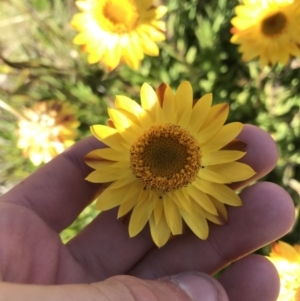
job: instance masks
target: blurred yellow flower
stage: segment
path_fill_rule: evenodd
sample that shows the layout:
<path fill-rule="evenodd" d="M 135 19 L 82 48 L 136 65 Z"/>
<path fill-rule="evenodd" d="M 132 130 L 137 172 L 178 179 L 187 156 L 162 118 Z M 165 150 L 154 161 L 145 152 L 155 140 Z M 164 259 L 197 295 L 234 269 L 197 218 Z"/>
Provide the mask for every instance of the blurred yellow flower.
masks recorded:
<path fill-rule="evenodd" d="M 282 241 L 277 242 L 272 245 L 272 249 L 270 254 L 268 258 L 275 266 L 279 274 L 281 284 L 279 297 L 278 297 L 277 301 L 300 301 L 300 245 L 296 245 L 292 246 Z"/>
<path fill-rule="evenodd" d="M 176 235 L 183 233 L 182 219 L 199 238 L 206 239 L 208 235 L 208 220 L 221 225 L 228 219 L 225 205 L 240 206 L 241 201 L 238 195 L 225 184 L 249 179 L 255 173 L 248 165 L 235 161 L 244 156 L 245 152 L 236 150 L 229 150 L 225 147 L 234 140 L 243 128 L 241 123 L 235 122 L 224 125 L 229 112 L 229 104 L 219 104 L 212 106 L 212 94 L 205 95 L 194 104 L 193 99 L 193 91 L 189 82 L 185 81 L 178 88 L 175 95 L 169 86 L 162 84 L 155 92 L 147 83 L 141 87 L 141 106 L 126 96 L 116 96 L 115 109 L 107 109 L 110 117 L 109 126 L 95 125 L 91 127 L 92 134 L 105 144 L 108 148 L 94 150 L 85 157 L 86 163 L 95 170 L 86 178 L 89 182 L 100 183 L 111 183 L 97 199 L 96 208 L 103 211 L 119 206 L 118 218 L 130 212 L 129 233 L 130 237 L 137 235 L 149 221 L 152 238 L 158 247 L 164 246 L 171 234 Z"/>
<path fill-rule="evenodd" d="M 80 125 L 76 118 L 73 111 L 69 105 L 58 101 L 53 100 L 51 101 L 44 101 L 36 103 L 33 107 L 26 109 L 23 113 L 24 118 L 21 118 L 18 123 L 18 147 L 23 150 L 23 155 L 31 160 L 34 165 L 39 165 L 43 162 L 46 163 L 62 152 L 68 147 L 73 144 L 77 134 L 76 128 Z"/>
<path fill-rule="evenodd" d="M 73 28 L 80 32 L 73 40 L 74 44 L 83 45 L 83 50 L 89 54 L 87 62 L 91 64 L 99 62 L 103 63 L 109 71 L 115 69 L 121 62 L 125 62 L 133 69 L 137 69 L 145 54 L 152 56 L 159 56 L 159 50 L 155 42 L 165 40 L 165 22 L 158 20 L 163 17 L 167 10 L 166 6 L 160 6 L 156 7 L 153 0 L 85 0 L 75 2 L 81 12 L 74 15 L 71 24 Z"/>
<path fill-rule="evenodd" d="M 238 5 L 235 9 L 237 16 L 230 21 L 233 25 L 231 42 L 235 44 L 239 44 L 239 50 L 242 54 L 243 61 L 249 61 L 259 56 L 259 62 L 262 67 L 269 64 L 272 65 L 278 62 L 282 64 L 286 64 L 291 56 L 300 57 L 300 1 L 296 0 L 244 0 L 244 5 Z"/>

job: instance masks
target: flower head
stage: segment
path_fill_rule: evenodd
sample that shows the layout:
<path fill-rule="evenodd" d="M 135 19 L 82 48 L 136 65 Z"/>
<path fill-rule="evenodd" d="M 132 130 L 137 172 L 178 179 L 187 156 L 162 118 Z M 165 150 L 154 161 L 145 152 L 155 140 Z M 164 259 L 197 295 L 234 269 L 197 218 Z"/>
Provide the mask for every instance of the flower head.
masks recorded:
<path fill-rule="evenodd" d="M 295 301 L 300 300 L 300 245 L 296 245 L 292 246 L 282 241 L 277 242 L 272 245 L 272 249 L 270 254 L 268 258 L 275 266 L 279 274 L 281 284 L 280 289 L 280 293 L 277 301 Z"/>
<path fill-rule="evenodd" d="M 36 103 L 33 107 L 27 109 L 23 112 L 24 118 L 20 119 L 18 125 L 18 134 L 19 138 L 18 143 L 18 147 L 22 149 L 24 157 L 29 157 L 33 164 L 37 166 L 43 162 L 46 163 L 74 143 L 74 139 L 77 135 L 77 131 L 75 130 L 79 125 L 72 109 L 67 104 L 63 104 L 58 101 L 53 100 L 51 101 L 44 101 Z"/>
<path fill-rule="evenodd" d="M 137 69 L 145 54 L 152 56 L 158 56 L 159 50 L 155 42 L 164 40 L 165 23 L 159 20 L 167 11 L 165 6 L 154 7 L 154 0 L 85 0 L 75 2 L 82 12 L 75 15 L 70 23 L 74 28 L 80 32 L 75 38 L 73 42 L 79 45 L 83 45 L 83 50 L 89 54 L 87 62 L 91 64 L 99 62 L 103 63 L 109 71 L 115 69 L 121 62 L 125 62 L 133 69 Z"/>
<path fill-rule="evenodd" d="M 244 156 L 245 152 L 236 150 L 227 150 L 226 146 L 242 131 L 243 124 L 236 122 L 224 125 L 229 112 L 229 104 L 220 104 L 212 106 L 212 94 L 207 94 L 193 104 L 193 92 L 190 83 L 185 81 L 178 88 L 175 95 L 169 86 L 162 84 L 155 92 L 147 83 L 141 87 L 141 106 L 126 96 L 116 96 L 115 109 L 108 109 L 110 119 L 109 126 L 95 125 L 91 127 L 92 134 L 108 147 L 92 151 L 85 158 L 87 164 L 95 169 L 87 178 L 88 181 L 99 183 L 111 183 L 97 199 L 96 208 L 102 211 L 119 206 L 118 218 L 132 211 L 129 226 L 129 237 L 137 235 L 149 221 L 151 235 L 157 246 L 161 247 L 166 243 L 171 234 L 175 235 L 183 233 L 183 220 L 196 235 L 202 239 L 206 239 L 208 235 L 208 220 L 221 225 L 228 219 L 225 204 L 235 206 L 241 205 L 240 197 L 225 184 L 247 179 L 254 175 L 254 171 L 247 165 L 236 161 Z"/>
<path fill-rule="evenodd" d="M 260 65 L 264 66 L 268 64 L 274 64 L 278 62 L 282 64 L 286 64 L 291 56 L 300 57 L 300 1 L 296 0 L 244 0 L 244 5 L 237 6 L 235 10 L 237 15 L 231 21 L 233 25 L 231 42 L 235 44 L 239 44 L 239 50 L 242 54 L 243 61 L 249 61 L 259 56 Z"/>

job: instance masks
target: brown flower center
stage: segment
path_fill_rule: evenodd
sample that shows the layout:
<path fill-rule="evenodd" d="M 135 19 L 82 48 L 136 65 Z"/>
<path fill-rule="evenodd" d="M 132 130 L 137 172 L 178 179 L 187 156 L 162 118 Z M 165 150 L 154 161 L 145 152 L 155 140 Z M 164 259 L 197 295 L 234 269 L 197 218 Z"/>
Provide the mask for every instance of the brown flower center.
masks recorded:
<path fill-rule="evenodd" d="M 280 34 L 283 32 L 287 25 L 288 21 L 286 17 L 283 13 L 279 12 L 278 12 L 266 18 L 262 21 L 261 28 L 262 33 L 267 36 L 275 36 Z"/>
<path fill-rule="evenodd" d="M 177 125 L 169 124 L 154 125 L 148 129 L 139 137 L 136 140 L 131 147 L 130 154 L 131 169 L 134 174 L 145 186 L 158 191 L 167 192 L 178 189 L 189 184 L 194 181 L 201 166 L 201 154 L 200 147 L 196 139 L 186 130 Z"/>

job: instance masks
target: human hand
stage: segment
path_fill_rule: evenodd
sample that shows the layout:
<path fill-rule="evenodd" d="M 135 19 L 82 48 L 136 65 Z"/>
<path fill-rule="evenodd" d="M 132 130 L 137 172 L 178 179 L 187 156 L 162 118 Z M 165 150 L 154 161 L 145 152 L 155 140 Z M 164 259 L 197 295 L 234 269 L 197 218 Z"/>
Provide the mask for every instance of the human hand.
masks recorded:
<path fill-rule="evenodd" d="M 282 188 L 270 183 L 258 183 L 243 190 L 241 194 L 243 207 L 228 207 L 228 223 L 223 226 L 211 225 L 208 240 L 202 241 L 187 230 L 185 234 L 173 237 L 161 250 L 154 246 L 147 227 L 137 237 L 129 238 L 127 226 L 120 220 L 116 220 L 116 209 L 102 213 L 80 233 L 65 245 L 61 243 L 59 232 L 69 226 L 83 209 L 91 202 L 103 187 L 83 180 L 90 171 L 82 159 L 89 151 L 104 146 L 94 138 L 88 138 L 78 143 L 30 176 L 1 198 L 0 205 L 0 281 L 0 301 L 15 300 L 112 300 L 119 299 L 127 301 L 146 300 L 156 301 L 165 300 L 192 301 L 181 287 L 197 295 L 193 300 L 220 300 L 267 301 L 276 300 L 279 287 L 278 277 L 271 263 L 262 257 L 255 255 L 251 255 L 237 261 L 223 273 L 218 282 L 209 276 L 223 267 L 285 234 L 292 225 L 294 217 L 294 206 L 289 196 Z M 252 166 L 257 173 L 252 180 L 257 180 L 267 173 L 275 166 L 277 159 L 276 146 L 268 134 L 252 126 L 246 126 L 238 138 L 247 143 L 247 153 L 242 161 Z M 247 185 L 249 181 L 233 185 L 236 190 Z M 42 286 L 18 285 L 7 282 L 29 284 L 45 284 Z M 71 284 L 55 287 L 54 284 Z M 185 273 L 180 276 L 167 276 Z M 160 278 L 164 280 L 153 281 Z"/>

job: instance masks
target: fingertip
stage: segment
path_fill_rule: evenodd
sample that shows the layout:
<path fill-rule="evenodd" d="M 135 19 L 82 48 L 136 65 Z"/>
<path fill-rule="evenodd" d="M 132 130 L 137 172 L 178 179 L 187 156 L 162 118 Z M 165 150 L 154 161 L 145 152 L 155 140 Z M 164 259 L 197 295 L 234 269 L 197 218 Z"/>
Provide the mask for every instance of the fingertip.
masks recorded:
<path fill-rule="evenodd" d="M 249 165 L 256 171 L 256 175 L 251 178 L 246 182 L 248 183 L 256 179 L 258 179 L 267 174 L 276 166 L 279 156 L 277 147 L 275 142 L 271 136 L 265 131 L 257 127 L 252 125 L 246 124 L 240 134 L 237 138 L 239 139 L 247 144 L 246 150 L 246 154 L 240 161 Z M 245 184 L 245 182 L 242 183 Z"/>
<path fill-rule="evenodd" d="M 256 255 L 250 255 L 232 264 L 220 277 L 219 280 L 226 291 L 230 301 L 258 301 L 256 300 L 272 301 L 276 300 L 279 294 L 280 282 L 278 274 L 273 264 L 268 260 L 262 256 Z"/>
<path fill-rule="evenodd" d="M 173 276 L 172 276 L 165 279 L 173 283 L 182 290 L 188 295 L 191 301 L 227 301 L 229 300 L 225 291 L 221 284 L 217 280 L 210 276 L 206 274 L 198 272 L 189 272 L 187 273 L 183 273 Z"/>
<path fill-rule="evenodd" d="M 247 199 L 247 205 L 253 207 L 254 203 L 256 203 L 256 199 L 261 199 L 261 202 L 259 204 L 259 208 L 260 212 L 264 213 L 265 219 L 269 221 L 275 235 L 274 240 L 284 235 L 290 231 L 294 224 L 295 220 L 295 207 L 292 199 L 288 192 L 278 185 L 274 183 L 268 182 L 261 182 L 244 189 L 240 195 L 242 199 Z"/>
<path fill-rule="evenodd" d="M 238 138 L 247 143 L 247 153 L 244 158 L 245 159 L 252 163 L 251 165 L 259 167 L 263 162 L 265 167 L 265 171 L 269 171 L 273 169 L 276 165 L 278 160 L 279 155 L 278 150 L 276 143 L 273 139 L 269 133 L 258 127 L 253 125 L 246 124 L 243 129 Z M 255 141 L 259 142 L 259 145 L 250 142 Z"/>
<path fill-rule="evenodd" d="M 76 143 L 71 147 L 60 155 L 65 157 L 70 161 L 79 169 L 83 176 L 84 177 L 86 177 L 93 169 L 87 165 L 84 161 L 84 157 L 90 152 L 96 149 L 104 148 L 105 146 L 103 143 L 98 140 L 93 136 L 92 136 L 85 138 L 80 141 Z"/>

